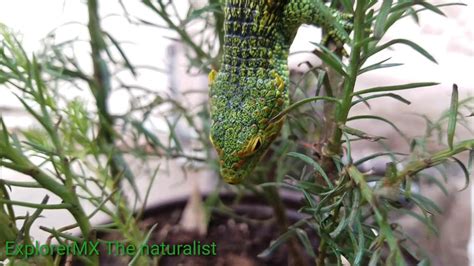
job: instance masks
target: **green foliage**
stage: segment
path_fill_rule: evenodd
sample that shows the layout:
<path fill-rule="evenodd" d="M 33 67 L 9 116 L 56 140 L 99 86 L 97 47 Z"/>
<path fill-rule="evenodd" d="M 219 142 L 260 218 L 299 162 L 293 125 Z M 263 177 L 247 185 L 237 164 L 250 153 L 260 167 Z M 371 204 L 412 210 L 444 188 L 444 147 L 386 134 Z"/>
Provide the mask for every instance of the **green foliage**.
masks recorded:
<path fill-rule="evenodd" d="M 290 188 L 303 194 L 306 202 L 301 211 L 308 214 L 310 218 L 292 225 L 288 232 L 294 232 L 295 228 L 310 228 L 321 238 L 316 261 L 317 265 L 340 264 L 342 256 L 353 265 L 405 265 L 416 260 L 421 263 L 427 260 L 423 252 L 392 218 L 395 213 L 408 215 L 426 225 L 433 233 L 437 232 L 432 220 L 433 216 L 443 212 L 432 200 L 411 190 L 411 184 L 424 177 L 434 183 L 447 194 L 444 185 L 431 175 L 427 177 L 422 171 L 429 168 L 441 169 L 452 160 L 458 165 L 469 181 L 469 168 L 454 155 L 474 149 L 474 140 L 455 141 L 455 130 L 458 123 L 460 104 L 468 105 L 469 100 L 459 101 L 457 85 L 454 85 L 450 110 L 438 121 L 428 120 L 427 139 L 435 130 L 448 137 L 442 143 L 446 148 L 436 152 L 412 150 L 413 154 L 403 154 L 393 150 L 366 155 L 361 158 L 353 158 L 351 144 L 355 141 L 369 141 L 384 144 L 385 138 L 371 135 L 360 129 L 347 126 L 347 122 L 359 119 L 374 119 L 388 124 L 409 143 L 413 142 L 394 122 L 377 115 L 348 116 L 352 107 L 361 102 L 370 107 L 370 101 L 375 98 L 388 97 L 406 104 L 412 103 L 396 93 L 401 90 L 414 89 L 439 84 L 434 82 L 420 82 L 390 86 L 382 86 L 354 91 L 355 82 L 360 75 L 369 71 L 402 65 L 386 63 L 388 59 L 366 66 L 370 58 L 396 44 L 404 44 L 434 63 L 438 63 L 429 52 L 410 40 L 396 39 L 382 43 L 381 39 L 396 22 L 408 15 L 416 15 L 425 9 L 442 15 L 440 7 L 421 1 L 379 1 L 357 0 L 353 11 L 348 1 L 339 1 L 344 11 L 353 15 L 353 31 L 350 42 L 345 43 L 351 50 L 347 60 L 342 59 L 342 54 L 319 45 L 315 53 L 325 63 L 314 76 L 333 79 L 323 83 L 324 91 L 332 99 L 323 103 L 322 110 L 315 106 L 297 104 L 323 99 L 322 95 L 310 95 L 294 104 L 300 110 L 287 110 L 284 114 L 290 116 L 289 131 L 297 135 L 295 138 L 311 144 L 312 149 L 300 149 L 287 153 L 287 165 L 279 175 L 287 177 L 279 182 L 264 182 L 260 187 L 272 186 Z M 388 156 L 392 159 L 383 175 L 376 176 L 363 172 L 358 168 L 361 163 L 370 161 L 380 156 Z M 289 239 L 285 234 L 261 254 L 267 255 L 282 243 L 282 239 Z M 415 211 L 401 201 L 412 202 L 420 212 Z M 424 137 L 414 141 L 425 141 Z M 264 171 L 255 175 L 266 175 Z M 298 158 L 299 163 L 291 158 Z M 306 247 L 306 240 L 301 244 Z M 284 136 L 281 141 L 287 141 Z"/>
<path fill-rule="evenodd" d="M 402 265 L 416 261 L 426 262 L 425 254 L 392 218 L 394 213 L 408 215 L 426 225 L 433 233 L 437 232 L 431 218 L 442 211 L 432 200 L 411 190 L 411 184 L 424 177 L 447 193 L 443 184 L 431 175 L 427 177 L 423 170 L 434 167 L 446 176 L 442 168 L 451 161 L 457 163 L 468 181 L 470 169 L 454 155 L 473 149 L 474 140 L 455 141 L 455 131 L 458 119 L 465 116 L 459 113 L 461 103 L 468 107 L 469 100 L 459 101 L 457 85 L 454 86 L 450 110 L 438 121 L 428 120 L 427 137 L 412 140 L 392 121 L 377 115 L 361 115 L 349 117 L 350 108 L 359 103 L 363 103 L 370 107 L 370 100 L 382 97 L 388 97 L 406 104 L 412 103 L 397 93 L 402 90 L 410 90 L 439 84 L 435 82 L 418 82 L 398 85 L 382 86 L 354 91 L 356 81 L 360 75 L 369 71 L 403 65 L 388 63 L 389 58 L 368 66 L 371 57 L 398 44 L 406 45 L 433 63 L 437 63 L 436 59 L 418 44 L 406 39 L 394 39 L 382 43 L 382 37 L 396 22 L 408 15 L 417 16 L 419 12 L 427 10 L 439 14 L 443 14 L 439 7 L 425 2 L 395 1 L 372 1 L 361 0 L 353 2 L 355 10 L 348 1 L 340 1 L 344 12 L 353 15 L 353 31 L 350 40 L 346 44 L 351 52 L 347 59 L 343 59 L 343 53 L 315 43 L 315 53 L 323 62 L 325 66 L 313 69 L 302 79 L 309 79 L 312 73 L 318 80 L 316 89 L 298 80 L 292 94 L 294 103 L 271 120 L 276 121 L 286 115 L 289 120 L 282 135 L 271 148 L 270 155 L 257 169 L 253 176 L 253 181 L 245 185 L 248 189 L 256 185 L 264 191 L 276 187 L 288 188 L 300 192 L 304 197 L 306 205 L 300 210 L 310 217 L 297 222 L 276 240 L 260 255 L 269 256 L 279 246 L 296 236 L 307 250 L 308 244 L 304 236 L 298 235 L 297 231 L 310 228 L 320 239 L 318 253 L 308 252 L 309 256 L 315 256 L 317 265 L 340 264 L 343 256 L 353 265 Z M 371 119 L 388 124 L 409 144 L 414 142 L 425 142 L 435 131 L 448 137 L 441 143 L 447 148 L 434 152 L 418 146 L 410 155 L 391 150 L 369 154 L 361 158 L 353 158 L 351 143 L 357 141 L 385 142 L 386 138 L 369 134 L 360 129 L 350 127 L 346 123 L 358 119 Z M 377 176 L 362 172 L 358 166 L 381 156 L 388 156 L 392 162 L 387 164 L 386 173 Z M 403 201 L 413 202 L 416 208 L 410 209 Z M 308 143 L 307 148 L 296 145 L 295 141 Z M 275 170 L 275 162 L 284 163 Z M 320 105 L 308 103 L 325 100 Z M 333 6 L 337 6 L 338 1 L 333 1 Z"/>
<path fill-rule="evenodd" d="M 78 40 L 57 43 L 52 32 L 40 53 L 31 56 L 24 50 L 21 43 L 7 26 L 0 24 L 0 88 L 16 96 L 26 112 L 34 121 L 30 128 L 20 129 L 9 128 L 0 115 L 0 166 L 30 177 L 30 181 L 16 181 L 9 178 L 0 179 L 0 216 L 2 227 L 0 237 L 1 244 L 10 239 L 20 244 L 31 243 L 30 229 L 43 210 L 65 209 L 74 217 L 75 223 L 57 228 L 39 227 L 59 243 L 71 241 L 97 241 L 97 232 L 117 232 L 125 241 L 138 247 L 147 242 L 154 227 L 146 233 L 138 225 L 159 168 L 155 163 L 182 157 L 189 163 L 206 161 L 210 155 L 208 135 L 209 136 L 207 102 L 195 107 L 189 107 L 164 92 L 123 82 L 120 78 L 123 72 L 137 78 L 141 70 L 164 72 L 157 66 L 134 66 L 121 42 L 103 28 L 99 14 L 99 1 L 89 0 L 87 4 L 89 19 L 87 27 L 90 38 L 92 73 L 83 70 L 76 56 Z M 151 2 L 143 1 L 144 5 L 157 12 L 170 29 L 176 31 L 187 45 L 194 40 L 186 27 L 194 22 L 206 21 L 210 11 L 216 20 L 222 20 L 220 5 L 216 0 L 209 8 L 196 9 L 191 5 L 184 20 L 167 13 L 176 11 L 172 3 L 161 3 L 155 8 Z M 35 190 L 40 188 L 59 197 L 60 202 L 50 204 L 48 196 L 40 203 L 11 200 L 8 194 L 9 187 L 21 187 Z M 191 155 L 184 149 L 176 129 L 177 123 L 184 123 L 196 132 L 194 141 L 202 144 L 203 157 Z M 116 90 L 125 90 L 130 96 L 130 109 L 123 115 L 112 115 L 109 110 L 109 98 Z M 215 49 L 214 44 L 207 46 L 193 44 L 195 54 L 189 53 L 189 60 L 196 65 L 207 66 L 212 58 L 207 52 Z M 16 265 L 33 262 L 44 265 L 58 265 L 63 258 L 56 256 L 26 260 L 22 258 L 7 258 Z M 139 194 L 136 184 L 136 169 L 150 173 L 150 185 L 144 195 Z M 132 24 L 158 26 L 130 14 L 122 4 L 125 18 Z M 139 254 L 133 258 L 129 258 L 134 265 L 150 265 L 157 262 Z M 98 213 L 105 214 L 112 223 L 101 226 L 92 225 L 91 221 Z M 29 207 L 36 211 L 21 218 L 13 212 L 15 206 Z M 98 257 L 79 257 L 86 265 L 98 265 Z M 156 115 L 168 124 L 168 129 L 158 128 L 153 121 Z M 134 195 L 125 194 L 125 187 L 132 187 Z M 84 205 L 93 206 L 93 211 L 85 211 Z M 75 229 L 80 229 L 80 236 L 72 236 Z M 78 90 L 80 96 L 72 97 Z M 0 260 L 6 259 L 2 253 Z"/>

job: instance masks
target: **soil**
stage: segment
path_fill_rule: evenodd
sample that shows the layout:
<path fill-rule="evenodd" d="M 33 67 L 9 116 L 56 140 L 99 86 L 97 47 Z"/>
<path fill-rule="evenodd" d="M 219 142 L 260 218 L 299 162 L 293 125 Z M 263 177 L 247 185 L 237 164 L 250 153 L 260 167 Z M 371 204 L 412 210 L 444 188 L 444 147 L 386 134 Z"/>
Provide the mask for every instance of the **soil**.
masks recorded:
<path fill-rule="evenodd" d="M 272 209 L 262 203 L 255 202 L 255 198 L 241 200 L 238 205 L 229 205 L 237 216 L 232 217 L 214 212 L 212 216 L 206 237 L 193 232 L 184 231 L 178 224 L 185 201 L 178 201 L 149 210 L 146 214 L 141 225 L 146 231 L 154 224 L 158 224 L 150 239 L 149 244 L 192 244 L 197 241 L 201 244 L 216 244 L 216 256 L 162 256 L 159 261 L 159 265 L 170 266 L 178 265 L 189 266 L 209 265 L 228 266 L 288 265 L 292 265 L 288 261 L 288 251 L 286 245 L 282 245 L 268 257 L 262 259 L 256 256 L 268 248 L 271 242 L 280 236 L 279 229 L 273 217 Z M 100 265 L 127 265 L 129 259 L 124 256 L 102 256 L 105 252 L 105 245 L 101 245 L 101 261 Z M 302 217 L 300 213 L 296 213 L 298 202 L 294 200 L 286 200 L 285 204 L 288 208 L 287 214 L 291 223 Z M 111 234 L 99 237 L 105 240 L 114 240 L 118 237 Z M 231 198 L 223 198 L 224 201 L 230 202 Z M 315 239 L 308 231 L 311 239 Z M 311 258 L 304 258 L 309 262 Z M 312 243 L 315 247 L 318 243 Z"/>

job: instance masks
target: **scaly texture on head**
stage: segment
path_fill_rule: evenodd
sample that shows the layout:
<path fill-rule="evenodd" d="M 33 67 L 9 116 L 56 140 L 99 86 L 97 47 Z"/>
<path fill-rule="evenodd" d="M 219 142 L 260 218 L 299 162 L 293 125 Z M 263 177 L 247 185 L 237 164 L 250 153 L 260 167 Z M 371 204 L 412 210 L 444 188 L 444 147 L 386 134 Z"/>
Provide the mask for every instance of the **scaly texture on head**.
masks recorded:
<path fill-rule="evenodd" d="M 300 24 L 307 23 L 325 26 L 333 24 L 337 14 L 325 6 L 322 2 L 313 0 L 289 0 L 285 1 L 271 0 L 227 0 L 224 8 L 225 16 L 225 28 L 223 64 L 219 72 L 212 71 L 209 76 L 210 92 L 211 116 L 212 121 L 210 139 L 219 154 L 221 174 L 226 182 L 234 184 L 240 183 L 244 178 L 248 176 L 279 133 L 283 124 L 282 120 L 270 123 L 271 118 L 281 112 L 288 104 L 289 76 L 287 64 L 288 50 Z"/>

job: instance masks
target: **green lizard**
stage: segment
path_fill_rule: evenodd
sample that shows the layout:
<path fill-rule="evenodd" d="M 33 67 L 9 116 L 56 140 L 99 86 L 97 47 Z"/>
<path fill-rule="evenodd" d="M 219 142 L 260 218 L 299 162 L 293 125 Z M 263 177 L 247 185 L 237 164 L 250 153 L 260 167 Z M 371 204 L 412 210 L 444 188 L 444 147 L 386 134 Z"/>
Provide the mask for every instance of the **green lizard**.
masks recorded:
<path fill-rule="evenodd" d="M 225 15 L 224 30 L 224 50 L 222 66 L 218 73 L 213 70 L 209 75 L 211 115 L 211 123 L 210 139 L 219 156 L 221 174 L 225 181 L 232 184 L 237 184 L 250 174 L 272 142 L 279 135 L 284 119 L 270 123 L 271 119 L 287 107 L 289 100 L 288 94 L 290 81 L 287 60 L 289 49 L 299 27 L 303 23 L 317 25 L 326 30 L 332 39 L 342 42 L 347 36 L 347 26 L 342 23 L 344 16 L 340 13 L 329 8 L 320 0 L 226 0 L 224 10 Z"/>

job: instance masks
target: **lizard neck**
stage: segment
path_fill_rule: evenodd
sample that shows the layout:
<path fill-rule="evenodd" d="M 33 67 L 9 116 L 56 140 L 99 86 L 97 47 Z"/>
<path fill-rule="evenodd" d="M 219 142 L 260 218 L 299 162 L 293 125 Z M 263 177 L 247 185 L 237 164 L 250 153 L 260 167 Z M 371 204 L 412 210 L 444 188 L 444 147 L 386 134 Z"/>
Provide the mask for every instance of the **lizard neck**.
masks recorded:
<path fill-rule="evenodd" d="M 283 13 L 283 9 L 286 1 L 274 1 L 270 5 L 268 0 L 227 0 L 225 10 L 226 21 L 224 27 L 224 44 L 223 69 L 228 73 L 236 72 L 241 75 L 240 70 L 245 69 L 249 71 L 263 69 L 275 69 L 275 64 L 286 63 L 290 44 L 288 39 L 282 33 L 280 19 Z"/>

